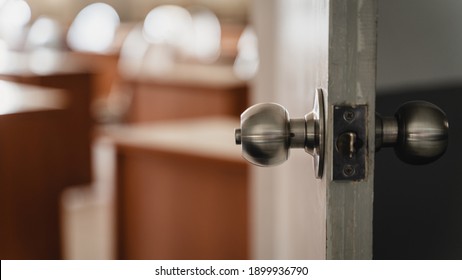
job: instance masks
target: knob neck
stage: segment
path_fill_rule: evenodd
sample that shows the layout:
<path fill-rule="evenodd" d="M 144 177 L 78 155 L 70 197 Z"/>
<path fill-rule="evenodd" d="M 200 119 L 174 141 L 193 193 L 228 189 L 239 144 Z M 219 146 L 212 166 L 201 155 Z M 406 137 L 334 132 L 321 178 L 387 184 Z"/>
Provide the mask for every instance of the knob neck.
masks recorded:
<path fill-rule="evenodd" d="M 298 148 L 305 149 L 306 152 L 313 155 L 315 149 L 319 144 L 319 121 L 314 118 L 312 113 L 308 113 L 303 119 L 290 119 L 290 148 Z"/>
<path fill-rule="evenodd" d="M 305 119 L 290 119 L 289 123 L 290 129 L 290 148 L 303 148 L 305 147 L 306 137 L 305 138 L 306 132 L 306 124 Z"/>
<path fill-rule="evenodd" d="M 382 147 L 393 147 L 397 143 L 399 130 L 398 129 L 398 123 L 395 117 L 384 117 L 377 114 L 376 117 L 376 152 Z"/>
<path fill-rule="evenodd" d="M 305 116 L 306 125 L 307 129 L 306 134 L 306 140 L 305 147 L 304 147 L 306 152 L 312 155 L 316 154 L 316 153 L 315 149 L 320 147 L 321 139 L 322 138 L 319 119 L 315 116 L 313 112 L 311 112 Z"/>

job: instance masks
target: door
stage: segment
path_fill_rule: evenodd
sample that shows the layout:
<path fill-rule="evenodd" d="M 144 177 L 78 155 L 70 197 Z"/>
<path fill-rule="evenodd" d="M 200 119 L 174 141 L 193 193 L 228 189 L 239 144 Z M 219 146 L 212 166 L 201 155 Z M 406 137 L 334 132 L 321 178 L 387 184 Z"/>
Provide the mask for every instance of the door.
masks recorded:
<path fill-rule="evenodd" d="M 372 259 L 372 236 L 374 161 L 374 143 L 376 55 L 376 24 L 377 4 L 375 0 L 344 1 L 340 0 L 255 0 L 252 5 L 253 23 L 259 40 L 260 70 L 254 81 L 252 104 L 263 102 L 277 102 L 287 108 L 292 117 L 301 117 L 312 109 L 315 89 L 323 89 L 326 114 L 324 175 L 316 180 L 311 157 L 302 150 L 291 150 L 290 160 L 279 166 L 265 168 L 253 167 L 251 174 L 252 185 L 251 198 L 253 227 L 251 240 L 253 257 L 259 259 Z M 364 179 L 355 181 L 333 180 L 332 160 L 333 154 L 333 115 L 334 105 L 366 105 L 365 130 L 367 134 L 365 170 Z"/>
<path fill-rule="evenodd" d="M 460 100 L 460 81 L 452 85 L 385 91 L 378 100 L 381 111 L 390 117 L 375 115 L 376 66 L 376 44 L 377 0 L 352 1 L 254 1 L 254 23 L 260 40 L 261 68 L 254 85 L 254 103 L 273 101 L 287 107 L 295 119 L 289 118 L 284 108 L 269 104 L 253 106 L 241 116 L 241 129 L 236 131 L 236 141 L 242 144 L 244 156 L 252 162 L 265 166 L 285 161 L 288 149 L 292 151 L 291 159 L 282 166 L 253 170 L 253 258 L 311 259 L 449 259 L 462 257 L 461 223 L 459 218 L 461 211 L 458 166 L 460 151 L 453 143 L 445 155 L 448 142 L 460 143 L 460 126 L 457 122 Z M 314 172 L 317 154 L 323 155 L 323 174 Z M 436 11 L 426 3 L 421 9 L 429 14 L 421 18 L 431 19 Z M 375 151 L 384 147 L 394 147 L 395 156 L 388 151 L 375 156 Z M 446 113 L 436 105 L 423 101 L 400 104 L 415 99 L 426 99 L 445 109 Z M 291 148 L 303 148 L 314 156 L 314 161 L 301 150 L 296 151 Z M 324 123 L 317 108 L 316 104 L 325 109 Z M 325 94 L 320 100 L 315 97 L 321 90 Z M 382 47 L 394 46 L 388 39 Z M 302 119 L 296 119 L 310 110 L 314 110 Z M 429 62 L 416 61 L 415 65 L 424 65 Z M 397 41 L 400 48 L 406 36 Z M 448 118 L 452 124 L 450 140 Z M 410 80 L 421 77 L 411 73 Z M 393 32 L 404 26 L 398 23 Z M 411 50 L 422 51 L 419 45 Z M 458 52 L 451 59 L 459 58 Z M 375 158 L 378 168 L 374 171 Z"/>

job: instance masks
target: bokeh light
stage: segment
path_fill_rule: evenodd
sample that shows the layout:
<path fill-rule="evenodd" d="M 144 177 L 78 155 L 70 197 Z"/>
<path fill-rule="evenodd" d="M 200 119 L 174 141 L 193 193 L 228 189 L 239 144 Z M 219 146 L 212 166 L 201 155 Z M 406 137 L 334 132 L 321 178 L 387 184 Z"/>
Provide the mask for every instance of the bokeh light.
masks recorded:
<path fill-rule="evenodd" d="M 107 4 L 103 3 L 94 3 L 81 10 L 74 20 L 68 32 L 67 40 L 69 45 L 73 50 L 87 52 L 95 52 L 100 53 L 107 52 L 114 40 L 116 31 L 120 23 L 120 19 L 114 8 Z"/>

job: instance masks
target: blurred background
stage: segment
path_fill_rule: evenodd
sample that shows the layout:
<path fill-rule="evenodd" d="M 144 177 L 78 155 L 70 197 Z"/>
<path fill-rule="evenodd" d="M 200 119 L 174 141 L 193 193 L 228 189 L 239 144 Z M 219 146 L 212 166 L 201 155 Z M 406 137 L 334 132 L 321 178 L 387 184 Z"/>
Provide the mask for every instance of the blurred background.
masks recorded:
<path fill-rule="evenodd" d="M 303 14 L 289 14 L 292 9 L 277 9 L 289 2 L 294 6 L 303 4 L 302 0 L 277 1 L 249 0 L 131 0 L 94 1 L 58 0 L 0 0 L 0 141 L 0 259 L 200 259 L 297 258 L 308 256 L 281 247 L 283 236 L 273 235 L 270 230 L 281 226 L 282 215 L 291 214 L 283 209 L 276 219 L 264 211 L 277 201 L 262 202 L 254 197 L 260 194 L 252 189 L 252 169 L 240 157 L 240 148 L 234 145 L 234 128 L 239 127 L 239 115 L 254 102 L 275 101 L 270 89 L 275 83 L 264 66 L 285 44 L 273 44 L 289 26 L 294 34 L 304 34 L 303 20 L 273 31 L 270 22 L 282 18 L 295 18 Z M 383 103 L 382 112 L 396 108 L 409 95 L 426 88 L 426 99 L 450 105 L 458 102 L 462 76 L 462 38 L 458 29 L 462 20 L 462 4 L 458 1 L 379 0 L 377 77 L 378 101 Z M 384 233 L 391 223 L 402 217 L 400 209 L 393 213 L 377 210 L 377 238 L 375 255 L 379 258 L 415 257 L 415 254 L 390 255 L 390 246 L 394 244 L 407 252 L 425 253 L 397 242 L 404 235 Z M 376 174 L 377 204 L 383 206 L 389 199 L 383 190 L 398 184 L 385 175 Z M 395 161 L 385 153 L 377 162 L 386 171 Z M 458 225 L 446 246 L 453 246 L 461 229 Z M 432 224 L 447 214 L 430 212 Z M 428 220 L 422 219 L 418 230 L 426 229 Z M 460 191 L 449 192 L 446 197 L 460 197 Z M 304 247 L 293 241 L 294 251 Z M 432 256 L 449 256 L 436 250 Z M 406 236 L 415 236 L 415 232 L 409 229 Z M 255 82 L 258 75 L 267 77 Z M 459 179 L 450 178 L 451 185 Z"/>
<path fill-rule="evenodd" d="M 53 259 L 144 259 L 245 259 L 249 257 L 248 240 L 248 167 L 240 157 L 239 148 L 234 145 L 233 135 L 240 114 L 248 105 L 248 82 L 255 74 L 258 66 L 257 39 L 248 22 L 249 1 L 40 1 L 6 0 L 0 2 L 0 80 L 2 108 L 2 134 L 9 137 L 0 141 L 1 165 L 0 258 Z"/>

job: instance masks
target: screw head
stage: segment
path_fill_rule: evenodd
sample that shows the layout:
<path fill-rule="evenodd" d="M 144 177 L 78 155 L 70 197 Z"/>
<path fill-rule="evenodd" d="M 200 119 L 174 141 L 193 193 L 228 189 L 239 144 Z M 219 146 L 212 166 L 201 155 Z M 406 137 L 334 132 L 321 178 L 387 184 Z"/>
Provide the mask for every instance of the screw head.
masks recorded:
<path fill-rule="evenodd" d="M 350 177 L 354 175 L 355 174 L 355 170 L 354 166 L 348 164 L 346 165 L 345 165 L 343 169 L 343 173 L 346 177 Z"/>
<path fill-rule="evenodd" d="M 352 122 L 355 118 L 355 113 L 352 111 L 351 111 L 347 110 L 349 111 L 345 111 L 343 115 L 343 118 L 348 122 Z"/>

